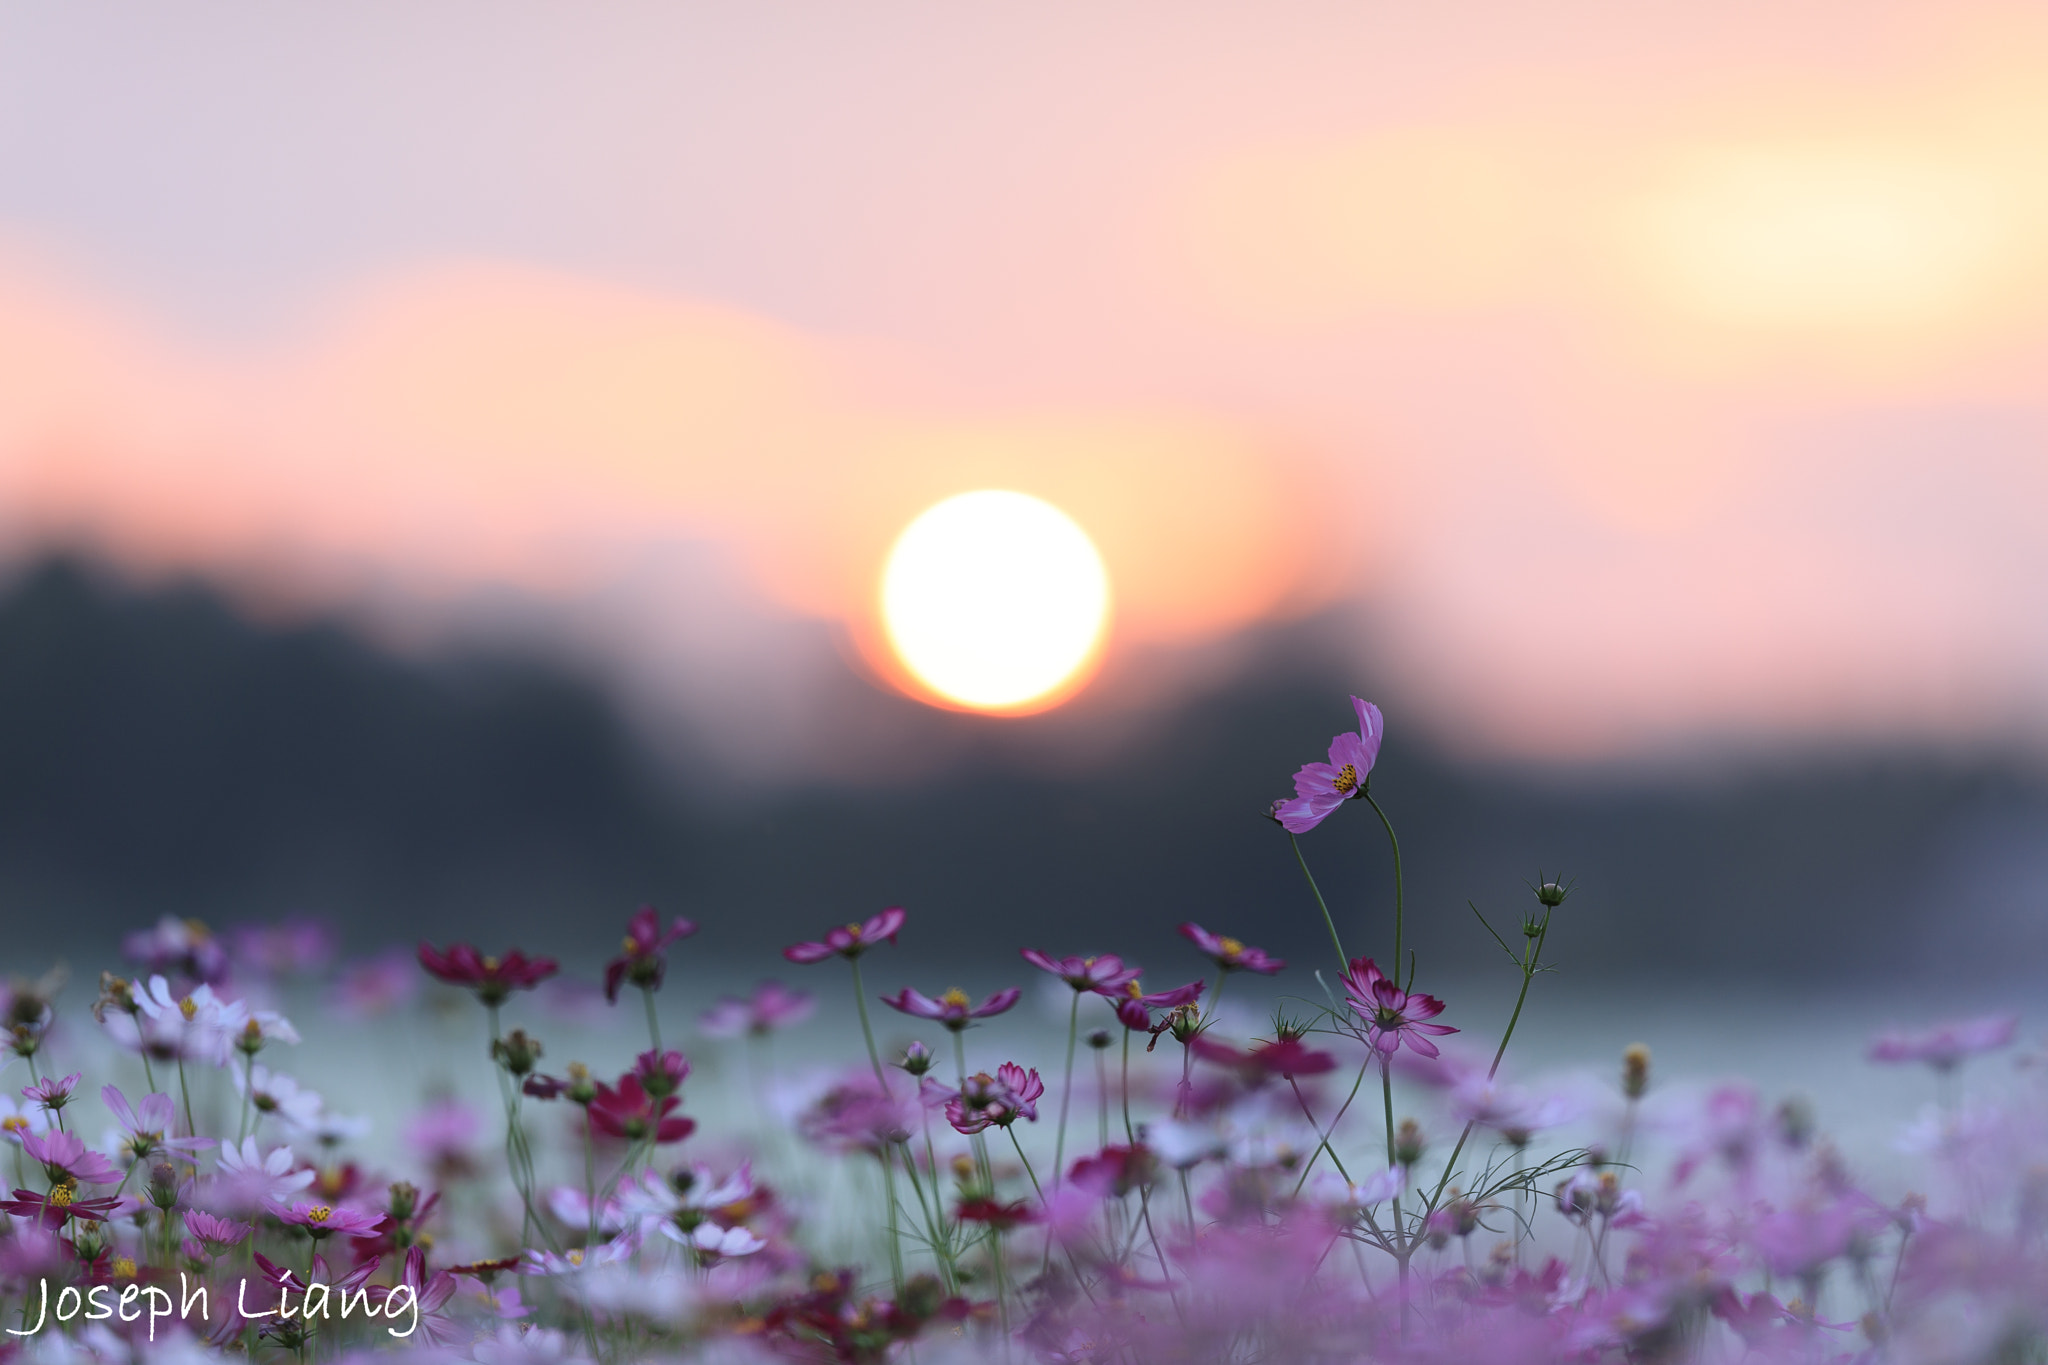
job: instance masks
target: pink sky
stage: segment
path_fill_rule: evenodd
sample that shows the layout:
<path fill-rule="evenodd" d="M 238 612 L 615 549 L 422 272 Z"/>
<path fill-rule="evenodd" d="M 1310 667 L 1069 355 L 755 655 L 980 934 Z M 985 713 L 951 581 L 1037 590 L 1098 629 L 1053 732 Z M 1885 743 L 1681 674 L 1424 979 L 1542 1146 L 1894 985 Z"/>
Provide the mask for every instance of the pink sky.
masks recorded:
<path fill-rule="evenodd" d="M 0 535 L 14 554 L 77 538 L 138 571 L 206 573 L 267 609 L 339 608 L 417 642 L 512 628 L 562 642 L 742 750 L 790 732 L 848 664 L 806 622 L 864 645 L 882 550 L 923 505 L 974 486 L 1014 486 L 1065 506 L 1101 544 L 1118 599 L 1109 666 L 1075 707 L 1127 705 L 1226 664 L 1243 627 L 1322 609 L 1358 611 L 1361 669 L 1403 691 L 1437 733 L 1470 751 L 1576 757 L 1656 753 L 1712 736 L 2048 740 L 2048 28 L 2019 9 L 1950 5 L 1468 5 L 1400 15 L 1343 5 L 1043 7 L 1004 16 L 928 4 L 836 10 L 756 4 L 685 16 L 667 7 L 355 6 L 323 14 L 250 7 L 52 8 L 0 18 Z"/>

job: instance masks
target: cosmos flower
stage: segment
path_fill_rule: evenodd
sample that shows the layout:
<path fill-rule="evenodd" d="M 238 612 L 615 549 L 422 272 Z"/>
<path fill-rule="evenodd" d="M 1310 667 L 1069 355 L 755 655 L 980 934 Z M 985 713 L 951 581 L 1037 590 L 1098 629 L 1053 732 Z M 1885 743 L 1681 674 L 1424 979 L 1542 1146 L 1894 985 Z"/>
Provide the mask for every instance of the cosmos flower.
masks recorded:
<path fill-rule="evenodd" d="M 1426 1057 L 1437 1058 L 1441 1052 L 1429 1038 L 1458 1032 L 1452 1027 L 1426 1022 L 1441 1013 L 1445 1005 L 1433 996 L 1405 991 L 1381 973 L 1372 958 L 1353 959 L 1343 979 L 1348 1004 L 1363 1022 L 1362 1039 L 1386 1061 L 1404 1044 Z"/>
<path fill-rule="evenodd" d="M 1938 1071 L 1952 1070 L 1968 1057 L 2007 1046 L 2016 1034 L 2018 1023 L 2017 1015 L 2005 1014 L 1943 1023 L 1921 1032 L 1892 1031 L 1881 1035 L 1873 1041 L 1868 1054 L 1871 1060 L 1883 1063 L 1919 1062 L 1928 1064 Z"/>
<path fill-rule="evenodd" d="M 237 967 L 262 976 L 310 975 L 324 971 L 334 958 L 337 940 L 333 927 L 319 920 L 297 917 L 274 924 L 244 924 L 229 930 L 232 959 Z"/>
<path fill-rule="evenodd" d="M 250 1224 L 239 1222 L 194 1209 L 187 1209 L 182 1215 L 187 1234 L 199 1241 L 211 1253 L 217 1255 L 227 1248 L 238 1244 L 248 1237 L 253 1229 Z"/>
<path fill-rule="evenodd" d="M 0 1211 L 33 1220 L 49 1230 L 59 1228 L 69 1219 L 103 1223 L 124 1201 L 113 1197 L 78 1198 L 76 1182 L 66 1180 L 55 1183 L 46 1194 L 16 1188 L 12 1199 L 0 1200 Z"/>
<path fill-rule="evenodd" d="M 1274 1076 L 1284 1079 L 1324 1074 L 1336 1068 L 1336 1059 L 1332 1054 L 1309 1049 L 1296 1038 L 1262 1042 L 1243 1052 L 1223 1041 L 1202 1034 L 1190 1041 L 1189 1046 L 1195 1056 L 1205 1061 L 1237 1071 L 1246 1082 L 1254 1084 Z"/>
<path fill-rule="evenodd" d="M 662 1224 L 660 1230 L 666 1236 L 708 1257 L 742 1257 L 761 1251 L 768 1243 L 743 1226 L 726 1227 L 705 1220 L 686 1233 L 669 1223 Z"/>
<path fill-rule="evenodd" d="M 557 973 L 560 965 L 552 958 L 529 958 L 518 949 L 510 950 L 502 957 L 480 955 L 471 944 L 453 943 L 444 951 L 434 949 L 429 943 L 422 942 L 417 949 L 419 963 L 431 975 L 445 982 L 473 990 L 482 1004 L 495 1005 L 503 1002 L 514 991 L 533 989 Z"/>
<path fill-rule="evenodd" d="M 1020 954 L 1028 963 L 1060 978 L 1077 992 L 1090 992 L 1111 997 L 1123 991 L 1126 985 L 1139 977 L 1140 971 L 1136 966 L 1128 966 L 1115 954 L 1084 957 L 1072 956 L 1056 959 L 1037 949 L 1023 949 Z"/>
<path fill-rule="evenodd" d="M 1359 730 L 1338 734 L 1330 743 L 1327 763 L 1310 762 L 1295 774 L 1296 797 L 1277 803 L 1273 815 L 1290 833 L 1299 834 L 1313 829 L 1344 802 L 1362 796 L 1383 741 L 1383 722 L 1379 708 L 1355 696 L 1351 698 L 1359 723 Z"/>
<path fill-rule="evenodd" d="M 835 1152 L 878 1151 L 907 1140 L 916 1117 L 896 1095 L 880 1090 L 872 1076 L 860 1071 L 827 1089 L 798 1116 L 797 1129 L 805 1139 Z"/>
<path fill-rule="evenodd" d="M 181 919 L 166 915 L 151 929 L 130 933 L 123 940 L 123 953 L 148 973 L 177 975 L 202 985 L 214 985 L 226 982 L 231 966 L 229 954 L 204 923 L 195 919 Z"/>
<path fill-rule="evenodd" d="M 951 1094 L 943 1106 L 947 1119 L 957 1131 L 971 1135 L 992 1126 L 1008 1127 L 1019 1117 L 1032 1121 L 1037 1120 L 1036 1100 L 1044 1094 L 1044 1085 L 1035 1069 L 1027 1070 L 1007 1061 L 994 1074 L 978 1073 L 968 1077 L 962 1089 Z"/>
<path fill-rule="evenodd" d="M 245 1094 L 258 1114 L 278 1116 L 295 1128 L 306 1129 L 318 1123 L 323 1107 L 323 1100 L 317 1093 L 302 1087 L 290 1076 L 270 1070 L 260 1064 L 246 1069 L 230 1069 L 237 1094 Z"/>
<path fill-rule="evenodd" d="M 47 1077 L 35 1084 L 23 1088 L 22 1095 L 47 1111 L 54 1113 L 62 1109 L 70 1102 L 83 1073 L 72 1073 L 63 1077 Z"/>
<path fill-rule="evenodd" d="M 382 1215 L 303 1200 L 296 1200 L 289 1204 L 273 1200 L 267 1206 L 270 1213 L 287 1225 L 303 1227 L 311 1237 L 319 1239 L 338 1233 L 354 1237 L 372 1236 L 377 1230 Z"/>
<path fill-rule="evenodd" d="M 121 1172 L 104 1156 L 88 1149 L 75 1134 L 62 1131 L 49 1131 L 41 1133 L 23 1133 L 21 1140 L 22 1149 L 32 1159 L 40 1163 L 52 1185 L 69 1181 L 89 1184 L 113 1184 L 121 1180 Z"/>
<path fill-rule="evenodd" d="M 936 999 L 905 987 L 897 995 L 880 997 L 883 1003 L 905 1014 L 940 1022 L 948 1030 L 958 1032 L 969 1027 L 972 1020 L 1000 1015 L 1015 1006 L 1022 992 L 1017 988 L 1008 988 L 994 993 L 978 1006 L 971 1006 L 970 997 L 955 987 Z"/>
<path fill-rule="evenodd" d="M 107 1085 L 102 1088 L 101 1097 L 119 1125 L 119 1146 L 131 1162 L 146 1160 L 162 1152 L 173 1152 L 189 1158 L 216 1145 L 212 1138 L 172 1136 L 176 1109 L 168 1094 L 156 1093 L 145 1095 L 133 1107 L 118 1087 Z"/>
<path fill-rule="evenodd" d="M 1203 993 L 1206 983 L 1199 980 L 1169 990 L 1150 993 L 1144 992 L 1140 981 L 1133 977 L 1126 980 L 1119 994 L 1111 997 L 1118 1018 L 1128 1029 L 1141 1032 L 1157 1032 L 1150 1012 L 1156 1009 L 1170 1011 L 1184 1005 L 1190 1005 Z"/>
<path fill-rule="evenodd" d="M 876 944 L 885 941 L 893 944 L 907 917 L 906 913 L 901 907 L 890 907 L 862 922 L 832 928 L 823 940 L 795 944 L 783 950 L 785 958 L 793 963 L 808 964 L 836 955 L 850 959 L 857 957 Z"/>
<path fill-rule="evenodd" d="M 445 1270 L 426 1273 L 424 1248 L 414 1244 L 407 1252 L 397 1284 L 379 1293 L 373 1290 L 374 1300 L 386 1303 L 400 1285 L 407 1289 L 418 1308 L 418 1333 L 431 1346 L 450 1346 L 468 1335 L 445 1312 L 446 1305 L 460 1287 L 456 1276 Z"/>
<path fill-rule="evenodd" d="M 295 1169 L 292 1148 L 281 1145 L 264 1154 L 252 1135 L 237 1145 L 223 1143 L 217 1154 L 217 1179 L 225 1195 L 238 1207 L 253 1207 L 289 1197 L 313 1183 L 316 1173 L 309 1169 Z"/>
<path fill-rule="evenodd" d="M 700 1016 L 699 1027 L 705 1035 L 716 1038 L 728 1038 L 748 1034 L 762 1037 L 777 1029 L 789 1026 L 808 1018 L 815 1009 L 815 1000 L 808 992 L 790 990 L 777 981 L 762 981 L 749 998 L 723 997 Z"/>
<path fill-rule="evenodd" d="M 131 987 L 134 1002 L 140 1011 L 136 1021 L 147 1018 L 160 1036 L 176 1037 L 175 1056 L 223 1067 L 230 1058 L 232 1033 L 242 1021 L 231 1016 L 228 1002 L 217 996 L 210 985 L 200 984 L 184 995 L 173 990 L 164 975 L 152 975 L 146 983 L 137 980 Z M 108 1018 L 108 1024 L 112 1026 L 116 1017 Z"/>
<path fill-rule="evenodd" d="M 616 1086 L 597 1084 L 595 1096 L 586 1111 L 593 1127 L 598 1131 L 633 1141 L 651 1141 L 660 1145 L 680 1141 L 695 1131 L 695 1120 L 672 1113 L 681 1102 L 672 1095 L 657 1098 L 648 1094 L 637 1074 L 629 1073 L 620 1078 Z"/>
<path fill-rule="evenodd" d="M 1182 923 L 1179 931 L 1224 971 L 1244 970 L 1267 975 L 1275 974 L 1285 967 L 1284 960 L 1269 957 L 1263 949 L 1249 946 L 1236 939 L 1215 934 L 1192 922 Z"/>
<path fill-rule="evenodd" d="M 25 1133 L 43 1133 L 51 1127 L 49 1116 L 40 1105 L 19 1103 L 12 1096 L 0 1095 L 0 1136 L 18 1144 Z"/>
<path fill-rule="evenodd" d="M 359 1018 L 376 1017 L 407 1005 L 418 995 L 421 985 L 414 956 L 397 949 L 347 965 L 332 989 L 330 998 L 335 1007 L 348 1016 Z"/>
<path fill-rule="evenodd" d="M 629 983 L 643 990 L 651 991 L 659 988 L 665 975 L 666 960 L 662 950 L 674 942 L 696 932 L 696 923 L 678 916 L 665 931 L 661 929 L 658 915 L 652 906 L 642 906 L 630 919 L 621 954 L 607 964 L 604 975 L 604 990 L 607 1001 L 615 1003 L 624 985 Z"/>

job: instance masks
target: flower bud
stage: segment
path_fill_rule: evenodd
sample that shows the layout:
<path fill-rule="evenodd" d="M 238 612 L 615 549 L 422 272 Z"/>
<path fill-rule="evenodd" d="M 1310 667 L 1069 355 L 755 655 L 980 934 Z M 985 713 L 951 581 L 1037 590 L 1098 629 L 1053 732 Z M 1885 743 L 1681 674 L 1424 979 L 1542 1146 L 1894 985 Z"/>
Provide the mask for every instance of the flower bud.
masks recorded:
<path fill-rule="evenodd" d="M 1552 880 L 1545 880 L 1535 890 L 1535 894 L 1540 904 L 1548 908 L 1554 908 L 1562 904 L 1571 892 L 1571 885 Z"/>
<path fill-rule="evenodd" d="M 909 1075 L 921 1077 L 929 1072 L 934 1064 L 934 1057 L 928 1046 L 919 1041 L 913 1041 L 906 1048 L 897 1065 Z"/>
<path fill-rule="evenodd" d="M 1403 1119 L 1395 1135 L 1394 1151 L 1396 1162 L 1405 1167 L 1411 1167 L 1420 1160 L 1426 1148 L 1426 1140 L 1418 1124 L 1412 1119 Z"/>
<path fill-rule="evenodd" d="M 1774 1115 L 1779 1136 L 1788 1147 L 1802 1150 L 1812 1140 L 1817 1124 L 1811 1104 L 1802 1097 L 1792 1096 L 1781 1102 Z"/>
<path fill-rule="evenodd" d="M 261 1023 L 252 1017 L 245 1024 L 235 1043 L 236 1048 L 246 1055 L 252 1057 L 262 1051 L 268 1040 L 265 1035 Z"/>
<path fill-rule="evenodd" d="M 583 1063 L 571 1061 L 568 1066 L 568 1083 L 563 1093 L 572 1101 L 580 1105 L 587 1106 L 595 1099 L 596 1091 L 588 1067 Z"/>
<path fill-rule="evenodd" d="M 159 1209 L 170 1210 L 178 1204 L 179 1192 L 176 1168 L 168 1163 L 160 1162 L 151 1167 L 148 1190 L 149 1201 Z"/>
<path fill-rule="evenodd" d="M 1630 1101 L 1640 1099 L 1648 1088 L 1650 1072 L 1651 1053 L 1647 1046 L 1638 1043 L 1630 1046 L 1624 1051 L 1622 1077 L 1622 1091 Z"/>
<path fill-rule="evenodd" d="M 1086 1037 L 1086 1041 L 1089 1047 L 1096 1050 L 1104 1050 L 1111 1046 L 1114 1037 L 1108 1030 L 1098 1029 L 1089 1033 Z"/>
<path fill-rule="evenodd" d="M 1168 1027 L 1176 1041 L 1186 1044 L 1193 1039 L 1200 1030 L 1200 1017 L 1198 1011 L 1191 1005 L 1183 1005 L 1174 1008 L 1170 1013 L 1167 1020 Z"/>
<path fill-rule="evenodd" d="M 419 1190 L 409 1182 L 399 1181 L 389 1187 L 389 1202 L 386 1209 L 394 1220 L 402 1223 L 413 1217 L 418 1205 Z"/>
<path fill-rule="evenodd" d="M 503 1038 L 492 1042 L 491 1055 L 515 1078 L 523 1077 L 533 1070 L 544 1049 L 540 1041 L 530 1037 L 522 1030 L 516 1029 Z"/>

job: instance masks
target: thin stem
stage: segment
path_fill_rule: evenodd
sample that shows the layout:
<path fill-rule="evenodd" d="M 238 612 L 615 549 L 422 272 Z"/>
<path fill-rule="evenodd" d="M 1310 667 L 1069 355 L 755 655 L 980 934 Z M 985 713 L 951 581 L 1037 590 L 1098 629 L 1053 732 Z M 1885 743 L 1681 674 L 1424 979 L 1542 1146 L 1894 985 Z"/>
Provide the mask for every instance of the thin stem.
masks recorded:
<path fill-rule="evenodd" d="M 1548 908 L 1533 944 L 1526 946 L 1522 966 L 1523 979 L 1514 1008 L 1488 1073 L 1489 1082 L 1495 1077 L 1517 1024 L 1534 975 L 1541 965 L 1541 953 L 1550 920 L 1550 913 Z M 1476 1125 L 1476 1119 L 1467 1122 L 1456 1143 L 1440 1177 L 1438 1184 L 1424 1207 L 1429 1211 L 1434 1211 L 1456 1169 L 1456 1162 Z"/>
<path fill-rule="evenodd" d="M 1390 1060 L 1382 1058 L 1383 1095 L 1385 1118 L 1387 1164 L 1391 1169 L 1396 1163 L 1393 1110 L 1391 1092 Z M 1396 1194 L 1392 1200 L 1392 1225 L 1397 1238 L 1402 1237 L 1400 1196 Z M 1405 1265 L 1404 1261 L 1404 1280 L 1405 1284 Z"/>
<path fill-rule="evenodd" d="M 237 1145 L 248 1136 L 248 1128 L 253 1099 L 253 1077 L 254 1053 L 246 1053 L 245 1058 L 245 1083 L 241 1119 L 238 1128 Z"/>
<path fill-rule="evenodd" d="M 1018 1139 L 1013 1124 L 1004 1124 L 1004 1129 L 1012 1139 L 1013 1145 L 1019 1156 L 1042 1208 L 1046 1205 L 1044 1194 L 1034 1170 Z"/>
<path fill-rule="evenodd" d="M 880 1061 L 865 1003 L 864 987 L 858 955 L 849 958 L 853 976 L 856 1002 L 860 1021 L 875 1077 L 884 1095 L 888 1095 L 890 1089 Z"/>
<path fill-rule="evenodd" d="M 645 1008 L 646 1019 L 652 1047 L 658 1059 L 663 1050 L 653 990 L 642 986 L 641 991 Z"/>
<path fill-rule="evenodd" d="M 1349 1183 L 1349 1175 L 1333 1148 L 1330 1148 L 1328 1142 L 1312 1112 L 1309 1104 L 1297 1081 L 1292 1077 L 1288 1077 L 1289 1083 L 1302 1109 L 1312 1128 L 1318 1133 L 1320 1149 L 1328 1152 L 1340 1175 Z"/>
<path fill-rule="evenodd" d="M 1094 1054 L 1098 1085 L 1098 1109 L 1099 1147 L 1107 1147 L 1109 1143 L 1109 1103 L 1107 1089 L 1107 1065 L 1103 1050 L 1090 1047 Z"/>
<path fill-rule="evenodd" d="M 1135 1146 L 1134 1132 L 1130 1114 L 1129 1089 L 1129 1074 L 1131 1031 L 1126 1029 L 1124 1036 L 1122 1063 L 1122 1112 L 1127 1144 Z"/>
<path fill-rule="evenodd" d="M 1341 1122 L 1360 1090 L 1370 1064 L 1370 1057 L 1361 1066 L 1351 1091 L 1344 1104 L 1339 1108 L 1328 1129 L 1320 1133 L 1321 1143 L 1311 1155 L 1310 1161 L 1306 1163 L 1293 1193 L 1298 1196 L 1321 1153 L 1327 1149 L 1335 1159 L 1334 1149 L 1329 1146 L 1329 1139 Z"/>
<path fill-rule="evenodd" d="M 889 1148 L 883 1148 L 878 1154 L 884 1170 L 887 1217 L 888 1248 L 894 1285 L 899 1297 L 905 1284 L 901 1252 L 894 1164 Z"/>
<path fill-rule="evenodd" d="M 1068 1116 L 1077 1039 L 1079 1003 L 1081 992 L 1075 989 L 1072 996 L 1062 1091 L 1058 1120 L 1055 1159 L 1053 1174 L 1056 1188 L 1060 1182 L 1064 1168 L 1064 1143 Z"/>
<path fill-rule="evenodd" d="M 1389 839 L 1393 857 L 1396 895 L 1396 916 L 1394 954 L 1392 978 L 1398 981 L 1401 973 L 1404 923 L 1404 890 L 1402 861 L 1399 843 L 1390 821 L 1370 792 L 1369 780 L 1361 792 L 1381 821 Z"/>
<path fill-rule="evenodd" d="M 186 1130 L 186 1136 L 196 1135 L 196 1127 L 193 1120 L 192 1109 L 182 1054 L 177 1064 L 179 1084 L 183 1105 Z"/>
<path fill-rule="evenodd" d="M 1349 959 L 1342 945 L 1330 911 L 1318 885 L 1308 867 L 1296 836 L 1290 831 L 1288 836 L 1304 876 L 1307 881 L 1320 909 L 1339 960 L 1340 971 L 1348 971 Z"/>

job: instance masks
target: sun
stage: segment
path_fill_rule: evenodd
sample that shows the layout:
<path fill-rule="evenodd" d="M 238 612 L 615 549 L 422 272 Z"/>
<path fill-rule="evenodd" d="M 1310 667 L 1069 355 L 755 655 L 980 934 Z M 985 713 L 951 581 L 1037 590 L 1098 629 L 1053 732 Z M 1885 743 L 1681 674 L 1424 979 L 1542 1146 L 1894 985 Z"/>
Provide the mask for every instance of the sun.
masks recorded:
<path fill-rule="evenodd" d="M 916 679 L 940 697 L 972 709 L 998 711 L 1022 708 L 1053 694 L 1074 679 L 1093 657 L 1109 617 L 1109 581 L 1102 559 L 1086 532 L 1066 513 L 1041 499 L 1017 492 L 991 489 L 958 494 L 925 510 L 902 531 L 888 555 L 880 586 L 883 628 L 897 657 Z"/>

